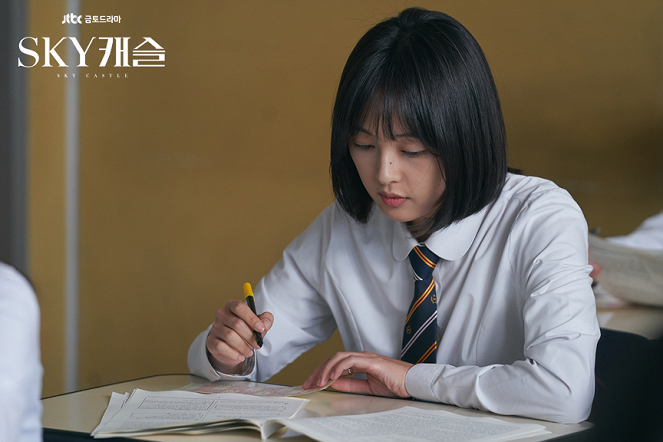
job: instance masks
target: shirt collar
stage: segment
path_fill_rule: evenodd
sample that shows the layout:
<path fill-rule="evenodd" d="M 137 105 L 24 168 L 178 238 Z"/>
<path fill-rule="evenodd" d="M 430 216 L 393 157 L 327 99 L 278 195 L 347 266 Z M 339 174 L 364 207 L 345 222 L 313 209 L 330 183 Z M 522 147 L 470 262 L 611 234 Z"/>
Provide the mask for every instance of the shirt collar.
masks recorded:
<path fill-rule="evenodd" d="M 483 220 L 485 209 L 434 233 L 423 243 L 434 253 L 442 259 L 450 261 L 454 261 L 460 258 L 468 251 L 476 236 Z M 412 236 L 407 229 L 404 223 L 394 221 L 392 245 L 394 258 L 399 261 L 406 259 L 410 252 L 418 243 Z"/>

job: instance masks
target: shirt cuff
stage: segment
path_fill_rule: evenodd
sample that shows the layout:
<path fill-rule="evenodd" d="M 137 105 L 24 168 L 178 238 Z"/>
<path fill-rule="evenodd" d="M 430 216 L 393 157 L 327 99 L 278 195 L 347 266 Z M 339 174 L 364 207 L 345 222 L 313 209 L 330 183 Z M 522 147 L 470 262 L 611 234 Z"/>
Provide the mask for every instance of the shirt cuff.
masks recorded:
<path fill-rule="evenodd" d="M 255 361 L 255 350 L 251 357 L 245 359 L 246 364 L 244 369 L 242 373 L 238 374 L 226 374 L 218 371 L 212 367 L 208 360 L 209 366 L 216 376 L 216 380 L 245 380 L 253 378 L 256 366 Z"/>
<path fill-rule="evenodd" d="M 425 364 L 417 364 L 410 368 L 406 374 L 405 385 L 407 392 L 414 398 L 421 400 L 435 402 L 439 401 L 434 395 L 432 386 L 433 380 L 438 376 L 438 372 L 445 366 L 440 364 Z"/>

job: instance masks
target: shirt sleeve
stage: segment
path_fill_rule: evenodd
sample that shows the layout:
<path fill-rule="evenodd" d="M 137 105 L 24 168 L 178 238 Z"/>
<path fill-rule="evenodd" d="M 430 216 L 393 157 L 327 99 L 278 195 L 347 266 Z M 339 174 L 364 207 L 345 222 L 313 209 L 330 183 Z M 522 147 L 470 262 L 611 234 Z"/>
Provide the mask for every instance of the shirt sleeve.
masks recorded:
<path fill-rule="evenodd" d="M 41 421 L 42 405 L 40 401 L 43 369 L 40 360 L 39 333 L 39 307 L 35 294 L 28 282 L 14 269 L 0 262 L 0 441 L 42 441 Z"/>
<path fill-rule="evenodd" d="M 586 221 L 579 208 L 565 191 L 558 189 L 534 199 L 522 208 L 509 234 L 506 247 L 517 292 L 513 295 L 521 297 L 524 338 L 523 359 L 507 365 L 471 366 L 458 367 L 441 364 L 419 364 L 410 369 L 406 378 L 406 388 L 413 397 L 479 409 L 507 415 L 519 415 L 565 423 L 578 422 L 588 418 L 594 393 L 594 360 L 599 331 L 589 275 Z"/>
<path fill-rule="evenodd" d="M 190 372 L 213 381 L 223 379 L 249 379 L 264 382 L 311 347 L 328 339 L 336 328 L 332 313 L 319 291 L 324 260 L 330 238 L 335 209 L 333 204 L 327 208 L 316 220 L 285 249 L 282 258 L 274 267 L 255 287 L 256 308 L 259 312 L 270 311 L 274 316 L 274 324 L 264 338 L 263 347 L 254 352 L 255 357 L 247 359 L 247 370 L 241 375 L 226 375 L 215 370 L 207 358 L 206 339 L 211 327 L 198 335 L 190 347 L 187 359 Z"/>
<path fill-rule="evenodd" d="M 274 316 L 274 323 L 269 332 L 265 335 L 263 347 L 256 353 L 257 381 L 267 380 L 303 353 L 317 344 L 326 341 L 336 329 L 336 323 L 327 301 L 320 292 L 325 272 L 325 259 L 331 237 L 334 219 L 338 214 L 337 204 L 332 204 L 301 234 L 284 250 L 282 258 L 270 272 L 260 281 L 255 290 L 257 308 L 261 311 L 270 311 Z"/>

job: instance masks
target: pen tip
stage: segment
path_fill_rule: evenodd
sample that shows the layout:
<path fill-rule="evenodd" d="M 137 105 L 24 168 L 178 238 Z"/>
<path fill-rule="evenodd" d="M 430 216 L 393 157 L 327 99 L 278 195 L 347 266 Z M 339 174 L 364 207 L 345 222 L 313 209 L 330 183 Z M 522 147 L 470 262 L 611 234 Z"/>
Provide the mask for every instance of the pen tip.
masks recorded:
<path fill-rule="evenodd" d="M 245 282 L 243 286 L 245 297 L 252 296 L 253 296 L 252 287 L 251 289 L 251 284 L 247 282 L 246 284 Z"/>

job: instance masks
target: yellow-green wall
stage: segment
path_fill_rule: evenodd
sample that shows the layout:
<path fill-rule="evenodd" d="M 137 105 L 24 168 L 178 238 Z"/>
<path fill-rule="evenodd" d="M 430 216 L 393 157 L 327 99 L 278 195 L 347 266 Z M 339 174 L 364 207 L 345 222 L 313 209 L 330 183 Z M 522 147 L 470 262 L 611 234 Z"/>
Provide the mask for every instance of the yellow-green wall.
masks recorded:
<path fill-rule="evenodd" d="M 328 171 L 328 147 L 332 101 L 343 64 L 356 41 L 374 22 L 414 4 L 447 12 L 467 26 L 484 48 L 500 90 L 509 138 L 512 166 L 553 180 L 571 192 L 586 213 L 590 227 L 601 226 L 605 235 L 627 233 L 645 217 L 663 209 L 663 3 L 659 0 L 612 0 L 533 2 L 529 0 L 479 1 L 394 1 L 326 0 L 248 1 L 82 0 L 82 15 L 121 15 L 122 23 L 80 25 L 81 42 L 100 36 L 131 37 L 131 49 L 149 35 L 166 49 L 166 68 L 119 68 L 98 66 L 102 53 L 94 42 L 83 74 L 128 74 L 128 78 L 80 78 L 80 388 L 160 373 L 186 372 L 186 352 L 193 337 L 213 321 L 215 311 L 229 299 L 241 297 L 243 282 L 255 283 L 277 261 L 283 248 L 332 200 Z M 64 153 L 64 90 L 68 80 L 55 75 L 63 70 L 38 67 L 30 70 L 30 267 L 42 308 L 42 346 L 45 396 L 63 391 Z M 65 1 L 35 0 L 30 2 L 29 34 L 34 37 L 67 35 L 62 23 Z M 273 379 L 285 383 L 297 383 L 341 344 L 337 336 Z"/>
<path fill-rule="evenodd" d="M 37 294 L 41 311 L 41 351 L 44 368 L 43 391 L 44 396 L 60 393 L 64 387 L 64 283 L 65 279 L 64 206 L 64 132 L 65 83 L 55 80 L 53 72 L 47 68 L 41 69 L 28 69 L 29 110 L 28 187 L 29 191 L 28 212 L 28 245 L 29 272 Z M 58 39 L 65 35 L 61 23 L 64 5 L 63 1 L 30 2 L 28 26 L 30 37 L 44 36 Z"/>

